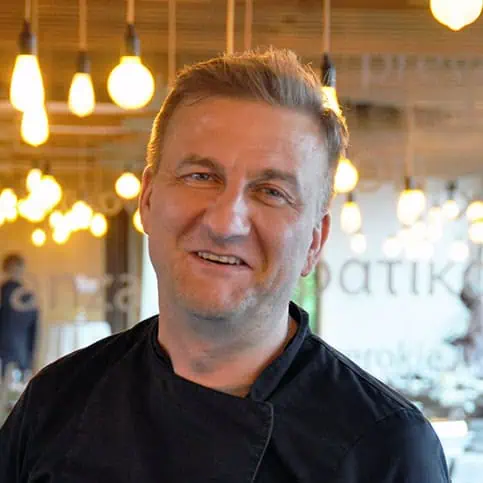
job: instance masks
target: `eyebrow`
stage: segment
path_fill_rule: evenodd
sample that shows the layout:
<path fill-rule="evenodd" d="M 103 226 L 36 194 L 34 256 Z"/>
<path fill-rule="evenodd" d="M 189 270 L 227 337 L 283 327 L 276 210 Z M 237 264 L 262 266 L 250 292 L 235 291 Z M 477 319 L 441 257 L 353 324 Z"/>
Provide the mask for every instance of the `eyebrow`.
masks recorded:
<path fill-rule="evenodd" d="M 176 172 L 178 172 L 182 169 L 188 167 L 196 166 L 200 166 L 208 168 L 218 173 L 223 176 L 225 175 L 225 170 L 223 166 L 212 158 L 202 156 L 195 154 L 188 154 L 179 164 L 176 168 Z"/>
<path fill-rule="evenodd" d="M 290 173 L 276 168 L 269 168 L 261 171 L 255 178 L 256 182 L 265 181 L 275 180 L 279 180 L 287 183 L 298 193 L 300 193 L 300 188 L 299 181 L 295 174 Z"/>

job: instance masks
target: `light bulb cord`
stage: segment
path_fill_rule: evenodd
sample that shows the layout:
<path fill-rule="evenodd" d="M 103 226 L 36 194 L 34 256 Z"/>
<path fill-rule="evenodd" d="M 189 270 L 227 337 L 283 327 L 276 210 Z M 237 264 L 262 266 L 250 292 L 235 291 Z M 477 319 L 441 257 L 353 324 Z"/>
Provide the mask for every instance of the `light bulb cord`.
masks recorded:
<path fill-rule="evenodd" d="M 168 3 L 168 85 L 172 86 L 174 83 L 176 75 L 176 0 L 169 0 Z"/>
<path fill-rule="evenodd" d="M 252 41 L 252 35 L 253 13 L 253 0 L 246 0 L 245 7 L 244 31 L 244 49 L 248 51 L 251 47 Z"/>
<path fill-rule="evenodd" d="M 322 49 L 323 53 L 329 53 L 330 51 L 331 18 L 331 7 L 330 0 L 323 0 L 323 28 Z"/>
<path fill-rule="evenodd" d="M 227 0 L 227 6 L 226 29 L 226 52 L 229 56 L 234 53 L 234 35 L 235 13 L 235 0 Z"/>
<path fill-rule="evenodd" d="M 134 0 L 127 0 L 127 9 L 126 20 L 128 24 L 133 25 L 135 21 L 135 9 Z"/>
<path fill-rule="evenodd" d="M 79 0 L 79 50 L 86 52 L 87 50 L 87 9 L 86 0 Z"/>

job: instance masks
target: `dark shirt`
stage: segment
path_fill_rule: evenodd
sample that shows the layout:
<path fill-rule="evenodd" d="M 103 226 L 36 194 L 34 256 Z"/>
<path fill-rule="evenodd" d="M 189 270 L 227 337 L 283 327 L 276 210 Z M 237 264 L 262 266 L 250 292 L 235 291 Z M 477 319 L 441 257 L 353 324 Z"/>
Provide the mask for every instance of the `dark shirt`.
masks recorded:
<path fill-rule="evenodd" d="M 33 294 L 27 290 L 17 281 L 11 280 L 7 280 L 0 286 L 0 356 L 3 372 L 9 363 L 15 363 L 22 370 L 32 369 L 32 365 L 37 333 L 38 315 Z"/>
<path fill-rule="evenodd" d="M 250 483 L 318 482 L 332 483 L 449 483 L 447 469 L 441 446 L 430 424 L 412 404 L 361 369 L 310 332 L 306 313 L 291 303 L 290 313 L 298 323 L 298 331 L 281 356 L 262 372 L 246 398 L 239 398 L 198 385 L 176 375 L 167 356 L 157 341 L 157 317 L 146 320 L 128 331 L 112 336 L 56 362 L 33 379 L 0 433 L 0 481 L 12 483 L 125 483 L 193 482 Z"/>

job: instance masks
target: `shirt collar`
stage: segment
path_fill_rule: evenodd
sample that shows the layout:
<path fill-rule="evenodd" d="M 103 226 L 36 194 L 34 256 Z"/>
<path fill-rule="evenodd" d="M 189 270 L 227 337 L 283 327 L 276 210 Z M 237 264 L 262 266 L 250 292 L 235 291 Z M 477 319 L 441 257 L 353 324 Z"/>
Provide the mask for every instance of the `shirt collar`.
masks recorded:
<path fill-rule="evenodd" d="M 297 355 L 305 339 L 310 332 L 309 323 L 309 317 L 307 312 L 293 302 L 290 302 L 289 309 L 289 314 L 297 325 L 297 331 L 280 356 L 276 359 L 262 372 L 253 385 L 248 397 L 255 400 L 263 401 L 269 398 L 271 394 L 275 391 Z"/>
<path fill-rule="evenodd" d="M 290 302 L 289 309 L 289 315 L 297 323 L 297 331 L 285 348 L 281 355 L 274 360 L 270 365 L 265 368 L 253 384 L 249 394 L 247 397 L 256 401 L 263 401 L 269 398 L 271 394 L 275 391 L 297 355 L 305 339 L 310 332 L 309 323 L 309 315 L 303 309 L 293 302 Z M 158 357 L 172 370 L 173 369 L 170 358 L 160 345 L 157 339 L 158 323 L 158 316 L 153 316 L 152 345 Z"/>

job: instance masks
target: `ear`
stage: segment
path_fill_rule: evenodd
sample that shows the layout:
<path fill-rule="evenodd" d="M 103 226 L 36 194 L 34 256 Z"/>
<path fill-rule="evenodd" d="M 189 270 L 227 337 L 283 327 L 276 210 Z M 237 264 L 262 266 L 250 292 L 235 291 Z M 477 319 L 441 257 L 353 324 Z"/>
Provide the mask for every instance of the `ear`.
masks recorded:
<path fill-rule="evenodd" d="M 149 235 L 151 228 L 151 200 L 153 188 L 153 183 L 155 175 L 151 166 L 147 166 L 143 172 L 141 187 L 141 192 L 139 197 L 138 206 L 140 214 L 142 225 L 145 233 Z"/>
<path fill-rule="evenodd" d="M 330 231 L 331 219 L 330 213 L 326 212 L 323 216 L 322 220 L 313 228 L 312 235 L 312 241 L 308 251 L 307 258 L 301 274 L 304 277 L 308 276 L 319 261 L 321 256 L 323 247 L 328 237 Z"/>

